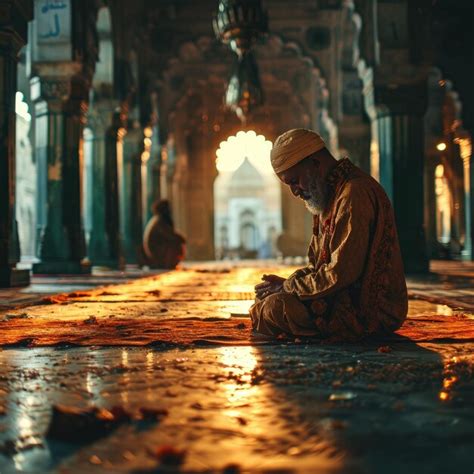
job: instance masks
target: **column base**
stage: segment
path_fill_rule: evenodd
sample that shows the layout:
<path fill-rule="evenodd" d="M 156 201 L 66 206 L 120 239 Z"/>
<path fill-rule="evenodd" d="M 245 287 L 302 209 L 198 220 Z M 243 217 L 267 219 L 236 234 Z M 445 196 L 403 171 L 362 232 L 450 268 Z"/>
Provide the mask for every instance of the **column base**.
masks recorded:
<path fill-rule="evenodd" d="M 89 262 L 57 261 L 59 262 L 42 262 L 34 264 L 32 269 L 34 274 L 42 274 L 55 275 L 59 274 L 66 275 L 76 275 L 91 274 L 91 266 Z"/>
<path fill-rule="evenodd" d="M 473 260 L 473 255 L 471 250 L 470 249 L 468 250 L 463 250 L 461 253 L 461 260 L 464 261 L 469 261 Z"/>
<path fill-rule="evenodd" d="M 114 260 L 93 260 L 91 263 L 94 268 L 98 268 L 106 270 L 124 270 L 125 268 L 125 263 L 123 262 L 118 261 Z"/>
<path fill-rule="evenodd" d="M 30 283 L 30 274 L 29 270 L 21 270 L 14 268 L 6 267 L 8 268 L 0 268 L 0 287 L 3 288 L 19 287 L 28 286 Z"/>

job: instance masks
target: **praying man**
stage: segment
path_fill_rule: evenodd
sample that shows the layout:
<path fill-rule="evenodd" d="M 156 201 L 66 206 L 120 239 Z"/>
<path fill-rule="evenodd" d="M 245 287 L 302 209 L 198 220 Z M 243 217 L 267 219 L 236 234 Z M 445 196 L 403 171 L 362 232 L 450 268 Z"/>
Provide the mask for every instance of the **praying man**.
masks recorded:
<path fill-rule="evenodd" d="M 278 137 L 271 152 L 272 167 L 280 180 L 289 187 L 293 195 L 302 199 L 313 218 L 313 233 L 308 252 L 309 264 L 285 278 L 275 275 L 263 275 L 264 282 L 255 287 L 256 303 L 249 309 L 254 332 L 270 336 L 310 336 L 332 341 L 356 341 L 368 336 L 393 332 L 402 325 L 406 317 L 408 305 L 406 284 L 393 211 L 390 201 L 380 184 L 346 158 L 337 160 L 332 156 L 321 137 L 313 131 L 295 128 Z"/>

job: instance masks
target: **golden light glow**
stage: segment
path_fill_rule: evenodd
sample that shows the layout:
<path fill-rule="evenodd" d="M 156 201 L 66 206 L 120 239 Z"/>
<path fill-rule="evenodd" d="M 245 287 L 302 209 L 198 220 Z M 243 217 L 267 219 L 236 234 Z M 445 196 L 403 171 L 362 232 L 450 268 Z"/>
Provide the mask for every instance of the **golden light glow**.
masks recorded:
<path fill-rule="evenodd" d="M 458 381 L 458 377 L 454 376 L 452 376 L 445 378 L 443 381 L 443 388 L 447 389 L 451 388 L 453 384 L 454 384 Z"/>
<path fill-rule="evenodd" d="M 436 178 L 442 178 L 444 175 L 444 166 L 440 164 L 440 165 L 437 166 L 435 170 L 435 174 Z"/>
<path fill-rule="evenodd" d="M 444 165 L 440 164 L 435 168 L 435 180 L 436 210 L 436 231 L 437 239 L 440 243 L 447 244 L 451 238 L 451 224 L 452 202 L 453 201 L 451 191 L 445 173 Z"/>
<path fill-rule="evenodd" d="M 129 391 L 130 375 L 128 370 L 124 370 L 123 374 L 121 375 L 119 383 L 120 387 L 120 397 L 124 405 L 128 404 L 129 400 Z M 126 349 L 122 349 L 121 354 L 121 360 L 123 368 L 128 368 L 128 352 Z"/>
<path fill-rule="evenodd" d="M 16 92 L 15 103 L 15 111 L 17 115 L 21 117 L 28 122 L 32 121 L 31 120 L 31 116 L 29 112 L 28 105 L 24 100 L 24 95 L 20 92 Z"/>
<path fill-rule="evenodd" d="M 144 130 L 143 149 L 141 156 L 142 163 L 146 163 L 149 159 L 151 155 L 151 152 L 152 142 L 151 138 L 153 134 L 153 131 L 151 127 L 146 127 Z"/>
<path fill-rule="evenodd" d="M 449 393 L 445 391 L 441 391 L 439 394 L 439 398 L 441 401 L 445 401 L 449 400 Z"/>
<path fill-rule="evenodd" d="M 251 401 L 254 395 L 259 389 L 258 385 L 252 385 L 252 372 L 256 369 L 257 365 L 256 350 L 252 347 L 244 346 L 242 347 L 224 347 L 220 349 L 220 359 L 222 363 L 232 368 L 232 377 L 224 385 L 226 397 L 230 405 L 227 414 L 231 416 L 238 416 L 239 407 L 243 402 Z"/>
<path fill-rule="evenodd" d="M 453 314 L 453 309 L 446 305 L 438 305 L 440 304 L 436 305 L 436 314 L 448 316 L 452 316 Z"/>
<path fill-rule="evenodd" d="M 460 147 L 460 151 L 461 157 L 463 160 L 469 160 L 472 154 L 472 142 L 470 138 L 468 137 L 459 137 L 455 139 L 455 141 Z"/>
<path fill-rule="evenodd" d="M 240 131 L 234 136 L 230 136 L 227 140 L 220 143 L 219 148 L 216 153 L 216 167 L 219 172 L 232 172 L 239 168 L 246 156 L 252 164 L 260 171 L 264 174 L 272 173 L 272 169 L 270 165 L 270 152 L 273 146 L 271 141 L 265 139 L 264 135 L 257 135 L 255 131 Z"/>
<path fill-rule="evenodd" d="M 453 372 L 456 370 L 456 365 L 460 362 L 458 357 L 455 356 L 444 360 L 444 375 L 442 384 L 442 388 L 438 395 L 441 401 L 448 401 L 452 399 L 454 395 L 453 391 L 456 385 L 459 381 L 459 377 Z"/>
<path fill-rule="evenodd" d="M 156 396 L 153 387 L 153 381 L 155 377 L 154 370 L 154 358 L 155 354 L 153 350 L 146 353 L 146 370 L 145 375 L 147 382 L 146 387 L 146 400 L 150 401 L 154 400 Z"/>
<path fill-rule="evenodd" d="M 221 411 L 223 423 L 228 424 L 229 420 L 240 425 L 240 429 L 251 432 L 254 437 L 268 432 L 269 426 L 265 422 L 261 423 L 256 423 L 262 411 L 262 400 L 266 396 L 261 392 L 267 390 L 266 387 L 253 381 L 254 375 L 258 368 L 257 352 L 255 348 L 246 346 L 238 347 L 224 347 L 219 350 L 219 357 L 220 361 L 228 375 L 226 380 L 220 384 L 222 391 L 222 396 L 226 398 L 225 408 Z M 250 419 L 253 421 L 247 425 L 245 420 Z"/>
<path fill-rule="evenodd" d="M 442 142 L 441 142 L 437 144 L 436 147 L 438 151 L 445 151 L 447 147 L 446 143 Z"/>

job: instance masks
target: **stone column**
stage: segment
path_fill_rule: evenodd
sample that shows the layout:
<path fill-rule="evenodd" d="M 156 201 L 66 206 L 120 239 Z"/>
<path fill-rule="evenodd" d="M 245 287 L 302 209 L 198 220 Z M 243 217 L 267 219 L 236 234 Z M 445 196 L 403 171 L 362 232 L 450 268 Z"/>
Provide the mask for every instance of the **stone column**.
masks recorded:
<path fill-rule="evenodd" d="M 428 262 L 424 229 L 424 194 L 423 190 L 424 154 L 424 114 L 426 106 L 427 83 L 421 81 L 416 84 L 387 84 L 375 85 L 366 81 L 364 91 L 367 111 L 371 120 L 372 135 L 371 152 L 371 173 L 383 186 L 392 202 L 396 218 L 399 238 L 406 272 L 411 273 L 424 272 L 428 270 Z"/>
<path fill-rule="evenodd" d="M 128 128 L 124 143 L 123 152 L 122 187 L 121 226 L 124 244 L 124 254 L 127 263 L 135 264 L 140 262 L 139 256 L 142 243 L 143 231 L 143 204 L 142 181 L 142 158 L 144 139 L 143 129 L 139 126 Z"/>
<path fill-rule="evenodd" d="M 107 156 L 106 171 L 106 230 L 110 247 L 110 256 L 118 262 L 118 268 L 125 268 L 125 260 L 123 252 L 123 237 L 121 233 L 120 206 L 120 199 L 123 180 L 123 157 L 124 139 L 126 132 L 120 113 L 116 112 L 112 124 L 107 132 L 106 141 L 106 152 Z"/>
<path fill-rule="evenodd" d="M 20 252 L 15 212 L 15 154 L 16 130 L 15 97 L 17 89 L 17 56 L 21 47 L 26 43 L 27 35 L 27 23 L 32 17 L 32 1 L 0 0 L 0 287 L 24 286 L 29 284 L 29 271 L 16 269 L 16 265 L 20 258 Z"/>
<path fill-rule="evenodd" d="M 437 144 L 443 139 L 443 122 L 442 113 L 445 96 L 445 90 L 442 84 L 442 77 L 441 73 L 438 69 L 434 68 L 430 72 L 428 78 L 428 102 L 427 109 L 424 120 L 425 124 L 425 162 L 424 177 L 425 229 L 427 245 L 427 254 L 429 259 L 435 259 L 440 257 L 440 244 L 437 239 L 436 216 L 435 169 L 441 162 L 441 157 L 440 152 L 437 148 Z"/>
<path fill-rule="evenodd" d="M 368 173 L 370 172 L 370 126 L 363 121 L 362 117 L 344 117 L 338 127 L 339 139 L 339 147 L 341 158 L 347 156 L 351 159 L 352 162 Z"/>
<path fill-rule="evenodd" d="M 426 154 L 425 168 L 424 173 L 424 203 L 425 201 L 424 218 L 426 235 L 427 249 L 427 255 L 429 259 L 435 259 L 440 257 L 439 243 L 437 239 L 436 220 L 436 204 L 435 181 L 435 172 L 436 168 L 440 163 L 439 155 L 433 152 Z"/>
<path fill-rule="evenodd" d="M 370 126 L 367 119 L 363 117 L 363 102 L 362 87 L 360 79 L 353 73 L 346 72 L 344 78 L 344 88 L 342 104 L 342 116 L 338 126 L 338 133 L 339 149 L 341 157 L 348 156 L 350 160 L 365 171 L 370 173 Z"/>
<path fill-rule="evenodd" d="M 93 157 L 93 203 L 92 220 L 93 224 L 88 252 L 92 265 L 104 266 L 109 268 L 122 269 L 124 264 L 120 231 L 119 202 L 119 193 L 121 178 L 123 150 L 123 139 L 125 132 L 121 118 L 120 112 L 116 111 L 116 101 L 110 100 L 103 100 L 94 104 L 94 112 L 98 119 L 95 121 L 101 123 L 101 127 L 95 127 L 95 134 Z"/>
<path fill-rule="evenodd" d="M 80 262 L 79 272 L 90 272 L 90 265 L 82 261 L 86 256 L 85 238 L 82 218 L 83 214 L 82 203 L 84 158 L 83 157 L 83 140 L 88 104 L 88 87 L 80 76 L 72 79 L 72 95 L 64 105 L 65 119 L 65 135 L 64 139 L 65 151 L 63 165 L 64 187 L 64 220 L 70 244 L 70 257 L 73 262 Z"/>
<path fill-rule="evenodd" d="M 161 150 L 157 127 L 155 127 L 150 130 L 152 130 L 150 152 L 150 157 L 147 161 L 147 188 L 145 208 L 145 224 L 152 217 L 151 206 L 155 201 L 161 198 L 160 180 L 161 180 L 160 174 L 161 160 Z"/>
<path fill-rule="evenodd" d="M 171 138 L 166 141 L 166 145 L 163 146 L 161 150 L 161 162 L 159 170 L 160 176 L 160 181 L 159 185 L 160 189 L 160 197 L 164 199 L 171 199 L 174 179 L 176 168 L 176 156 L 177 156 L 174 138 Z M 178 219 L 174 216 L 175 222 Z"/>
<path fill-rule="evenodd" d="M 461 255 L 463 260 L 473 260 L 472 243 L 472 208 L 471 204 L 472 200 L 471 187 L 472 183 L 471 179 L 472 169 L 471 165 L 472 153 L 472 144 L 470 136 L 466 133 L 462 135 L 457 137 L 455 140 L 458 144 L 460 148 L 460 153 L 463 164 L 464 190 L 464 197 L 465 201 L 464 205 L 465 217 L 465 236 L 464 247 Z"/>
<path fill-rule="evenodd" d="M 194 260 L 211 260 L 215 257 L 214 242 L 214 211 L 213 188 L 215 178 L 217 171 L 213 162 L 213 157 L 218 145 L 215 139 L 207 133 L 207 127 L 198 125 L 192 130 L 187 130 L 176 134 L 176 148 L 177 156 L 173 179 L 172 193 L 173 215 L 176 228 L 184 233 L 187 240 L 187 258 Z"/>
<path fill-rule="evenodd" d="M 70 62 L 58 64 L 35 64 L 37 76 L 32 81 L 32 98 L 35 102 L 35 117 L 36 121 L 35 140 L 35 151 L 39 166 L 47 169 L 44 182 L 46 202 L 38 205 L 46 205 L 47 212 L 46 223 L 39 236 L 39 255 L 41 262 L 33 265 L 33 272 L 41 274 L 67 274 L 90 273 L 90 266 L 85 260 L 85 243 L 82 222 L 82 203 L 81 194 L 83 129 L 87 107 L 85 99 L 82 80 L 72 78 L 82 69 L 79 63 Z"/>
<path fill-rule="evenodd" d="M 142 211 L 143 227 L 145 227 L 152 214 L 151 211 L 151 205 L 153 202 L 154 193 L 153 170 L 152 148 L 153 138 L 153 128 L 148 126 L 144 127 L 143 150 L 141 153 L 141 170 L 142 200 Z"/>
<path fill-rule="evenodd" d="M 338 116 L 338 136 L 340 156 L 348 156 L 352 161 L 366 172 L 370 172 L 370 126 L 364 114 L 363 83 L 359 76 L 357 67 L 360 60 L 359 42 L 362 24 L 360 17 L 355 11 L 353 0 L 343 2 L 342 8 L 341 37 L 339 43 L 340 66 L 339 71 L 340 78 L 338 84 L 339 105 Z"/>

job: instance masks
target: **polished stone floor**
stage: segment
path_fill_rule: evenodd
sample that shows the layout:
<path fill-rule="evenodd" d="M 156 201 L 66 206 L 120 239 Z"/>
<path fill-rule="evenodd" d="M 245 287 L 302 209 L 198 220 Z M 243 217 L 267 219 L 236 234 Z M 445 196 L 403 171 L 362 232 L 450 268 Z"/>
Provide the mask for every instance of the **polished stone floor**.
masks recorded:
<path fill-rule="evenodd" d="M 473 348 L 460 345 L 422 347 L 408 344 L 391 353 L 381 353 L 374 347 L 322 347 L 293 345 L 274 347 L 233 347 L 159 350 L 143 349 L 61 349 L 5 350 L 0 355 L 0 392 L 5 413 L 0 428 L 4 448 L 0 463 L 1 472 L 153 472 L 159 465 L 153 454 L 158 447 L 169 446 L 185 451 L 183 472 L 221 472 L 230 464 L 238 465 L 243 471 L 324 472 L 440 472 L 471 472 L 473 459 L 474 421 Z M 168 413 L 159 421 L 131 421 L 120 426 L 102 439 L 73 444 L 45 438 L 53 403 L 77 407 L 97 406 L 108 408 L 119 405 L 135 415 L 142 408 L 165 409 Z"/>
<path fill-rule="evenodd" d="M 368 345 L 319 346 L 290 343 L 273 346 L 174 347 L 138 348 L 123 347 L 41 348 L 10 348 L 0 351 L 0 473 L 206 472 L 399 473 L 471 473 L 474 467 L 474 342 L 431 343 L 415 344 L 408 341 L 388 348 Z M 91 435 L 73 442 L 48 434 L 53 405 L 85 410 L 93 406 L 130 414 L 130 419 L 111 427 L 98 439 L 91 427 Z M 415 281 L 421 292 L 449 292 L 443 296 L 457 301 L 472 289 L 471 274 L 456 273 L 442 278 Z M 232 281 L 232 274 L 218 273 L 211 277 L 213 292 L 221 285 L 227 295 L 248 290 L 246 281 Z M 116 302 L 107 302 L 105 311 L 113 305 L 140 306 L 148 305 L 136 297 L 140 281 L 129 283 L 131 302 L 127 302 L 127 286 L 122 286 Z M 410 312 L 452 315 L 450 307 L 438 303 L 411 301 Z M 194 315 L 202 304 L 207 316 L 212 309 L 208 301 L 177 302 L 183 312 L 192 305 Z M 44 292 L 68 291 L 75 285 L 66 279 Z M 233 311 L 233 305 L 249 302 L 237 299 L 220 306 L 220 314 Z M 40 305 L 25 309 L 41 317 Z M 83 302 L 70 305 L 71 312 L 80 311 Z M 68 430 L 70 434 L 81 427 L 73 423 Z M 85 281 L 80 284 L 86 287 L 96 286 Z M 194 290 L 198 293 L 206 288 L 205 284 Z"/>

